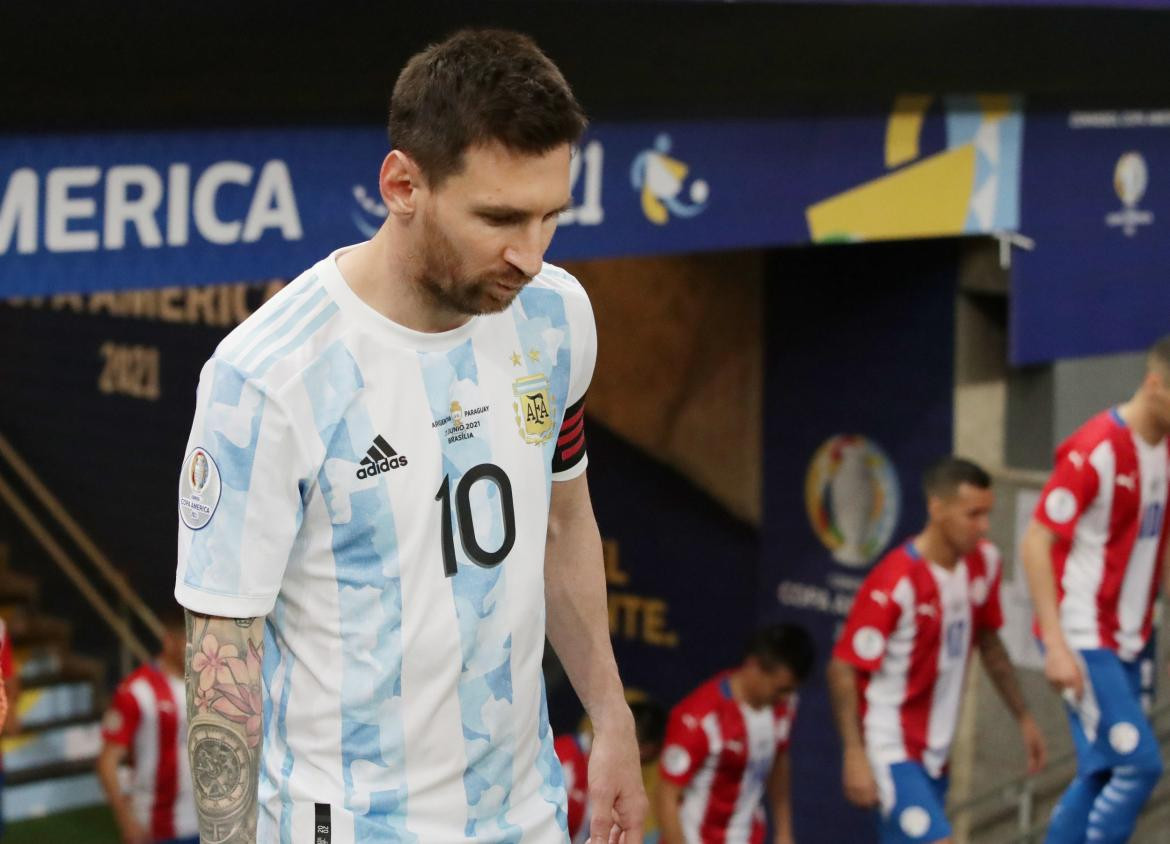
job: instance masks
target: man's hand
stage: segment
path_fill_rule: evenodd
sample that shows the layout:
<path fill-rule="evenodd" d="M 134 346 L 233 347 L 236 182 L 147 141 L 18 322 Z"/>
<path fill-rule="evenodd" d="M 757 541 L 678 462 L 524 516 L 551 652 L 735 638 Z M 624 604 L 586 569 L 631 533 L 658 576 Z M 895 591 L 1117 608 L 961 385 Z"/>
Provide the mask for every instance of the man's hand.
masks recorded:
<path fill-rule="evenodd" d="M 120 835 L 122 844 L 151 844 L 152 839 L 148 830 L 144 827 L 128 813 L 119 821 L 120 831 Z"/>
<path fill-rule="evenodd" d="M 1026 751 L 1028 764 L 1028 772 L 1033 775 L 1043 769 L 1047 761 L 1047 753 L 1046 742 L 1040 729 L 1031 715 L 1027 714 L 1019 720 L 1019 727 Z"/>
<path fill-rule="evenodd" d="M 1078 702 L 1081 698 L 1085 689 L 1081 669 L 1075 657 L 1067 645 L 1061 643 L 1047 649 L 1045 656 L 1045 675 L 1049 682 L 1059 691 L 1069 690 Z"/>
<path fill-rule="evenodd" d="M 590 844 L 641 844 L 648 803 L 642 780 L 640 761 L 631 718 L 629 723 L 615 729 L 596 729 L 588 765 L 590 816 Z"/>
<path fill-rule="evenodd" d="M 845 797 L 853 804 L 863 808 L 872 808 L 878 804 L 877 785 L 863 747 L 849 748 L 844 755 L 843 768 L 843 781 Z"/>
<path fill-rule="evenodd" d="M 794 838 L 788 832 L 777 832 L 774 837 L 773 844 L 795 844 Z"/>

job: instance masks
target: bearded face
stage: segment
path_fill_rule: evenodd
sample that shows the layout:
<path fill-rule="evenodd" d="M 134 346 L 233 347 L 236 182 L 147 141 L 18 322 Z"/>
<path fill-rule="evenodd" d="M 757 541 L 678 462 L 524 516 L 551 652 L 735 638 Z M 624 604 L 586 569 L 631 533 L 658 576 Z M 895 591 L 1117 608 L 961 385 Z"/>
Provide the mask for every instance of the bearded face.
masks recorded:
<path fill-rule="evenodd" d="M 432 205 L 423 213 L 421 246 L 422 272 L 419 280 L 420 288 L 432 304 L 442 309 L 469 316 L 499 312 L 507 308 L 515 297 L 531 278 L 512 265 L 501 261 L 498 269 L 475 271 L 442 226 Z"/>
<path fill-rule="evenodd" d="M 513 152 L 495 143 L 470 147 L 464 154 L 463 167 L 432 189 L 423 182 L 419 185 L 419 216 L 415 223 L 413 248 L 417 287 L 430 305 L 453 316 L 469 316 L 500 312 L 508 307 L 523 287 L 540 271 L 544 254 L 554 234 L 560 213 L 571 204 L 569 189 L 570 147 L 566 144 L 543 154 L 532 155 Z"/>

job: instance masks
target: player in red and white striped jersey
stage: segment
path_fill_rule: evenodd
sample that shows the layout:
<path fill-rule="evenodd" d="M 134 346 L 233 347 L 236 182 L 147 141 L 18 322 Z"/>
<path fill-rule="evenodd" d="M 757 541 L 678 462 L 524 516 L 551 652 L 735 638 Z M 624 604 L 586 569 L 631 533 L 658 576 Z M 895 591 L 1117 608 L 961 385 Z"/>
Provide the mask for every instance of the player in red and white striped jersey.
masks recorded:
<path fill-rule="evenodd" d="M 9 631 L 3 619 L 0 619 L 0 735 L 12 735 L 19 731 L 19 719 L 16 707 L 20 694 L 20 683 L 13 656 L 13 649 Z M 4 776 L 2 758 L 0 756 L 0 790 L 3 786 Z M 0 836 L 3 831 L 3 816 L 0 812 Z"/>
<path fill-rule="evenodd" d="M 590 826 L 588 784 L 588 768 L 593 739 L 592 726 L 587 717 L 579 732 L 557 736 L 554 743 L 554 749 L 563 769 L 567 799 L 568 833 L 571 844 L 585 844 L 590 838 Z M 661 706 L 651 699 L 643 698 L 631 701 L 630 706 L 647 793 L 652 793 L 651 776 L 656 780 L 657 764 L 663 745 L 667 714 Z M 643 844 L 657 841 L 657 826 L 653 811 L 648 813 L 643 832 Z"/>
<path fill-rule="evenodd" d="M 198 827 L 186 744 L 187 732 L 187 708 L 184 682 L 185 624 L 180 612 L 173 612 L 163 619 L 166 629 L 157 661 L 142 665 L 120 683 L 102 723 L 103 748 L 97 763 L 98 775 L 114 813 L 124 844 L 154 844 L 158 842 L 198 844 Z M 118 776 L 118 765 L 129 759 L 133 770 L 129 792 L 124 794 Z"/>
<path fill-rule="evenodd" d="M 949 457 L 935 463 L 923 477 L 930 518 L 922 533 L 887 554 L 864 580 L 834 651 L 827 675 L 844 748 L 843 779 L 847 799 L 861 806 L 881 806 L 880 837 L 883 844 L 948 841 L 952 830 L 944 814 L 947 761 L 959 714 L 966 666 L 973 644 L 980 649 L 982 660 L 1000 694 L 1019 723 L 1032 771 L 1044 765 L 1044 741 L 1023 700 L 1013 669 L 997 632 L 1003 621 L 999 601 L 1000 555 L 985 538 L 993 502 L 990 476 L 970 461 Z"/>
<path fill-rule="evenodd" d="M 720 674 L 700 686 L 672 710 L 661 759 L 657 804 L 662 844 L 714 844 L 718 842 L 760 844 L 765 831 L 763 799 L 769 797 L 776 844 L 792 844 L 792 837 L 787 748 L 797 705 L 796 688 L 808 675 L 814 663 L 814 646 L 808 633 L 795 625 L 775 625 L 760 630 L 752 637 L 740 667 Z"/>
<path fill-rule="evenodd" d="M 14 734 L 19 728 L 16 707 L 19 694 L 19 681 L 14 660 L 10 632 L 4 620 L 0 617 L 0 731 L 4 734 Z"/>
<path fill-rule="evenodd" d="M 1170 339 L 1169 335 L 1151 347 L 1142 384 L 1129 402 L 1093 417 L 1057 448 L 1056 463 L 1021 547 L 1037 617 L 1037 631 L 1045 650 L 1045 674 L 1065 694 L 1078 755 L 1078 774 L 1055 811 L 1047 840 L 1056 844 L 1085 840 L 1107 842 L 1128 840 L 1139 813 L 1162 772 L 1161 754 L 1141 702 L 1141 658 L 1151 639 L 1154 603 L 1166 561 L 1168 476 L 1170 472 Z"/>

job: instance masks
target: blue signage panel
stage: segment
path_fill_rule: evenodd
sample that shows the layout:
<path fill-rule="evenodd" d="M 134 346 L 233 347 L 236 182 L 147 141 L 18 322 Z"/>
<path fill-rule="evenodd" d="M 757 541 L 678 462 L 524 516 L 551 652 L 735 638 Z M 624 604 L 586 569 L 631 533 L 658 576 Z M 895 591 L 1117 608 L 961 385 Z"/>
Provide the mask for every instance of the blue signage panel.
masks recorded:
<path fill-rule="evenodd" d="M 926 516 L 919 478 L 929 463 L 952 451 L 954 309 L 956 253 L 953 241 L 776 252 L 768 273 L 776 281 L 768 286 L 764 417 L 765 477 L 758 597 L 760 614 L 766 619 L 792 619 L 806 625 L 816 639 L 822 668 L 862 581 L 882 554 L 920 529 Z M 865 843 L 877 839 L 873 814 L 853 809 L 843 798 L 840 766 L 841 750 L 821 669 L 803 690 L 792 741 L 793 795 L 797 840 Z M 786 291 L 800 287 L 799 305 Z"/>
<path fill-rule="evenodd" d="M 553 261 L 779 245 L 964 234 L 1016 226 L 1021 118 L 1016 102 L 1004 97 L 945 98 L 909 97 L 896 100 L 888 113 L 735 122 L 602 124 L 591 128 L 572 158 L 573 206 L 562 218 L 549 255 Z M 377 191 L 377 173 L 389 145 L 381 129 L 353 128 L 0 137 L 0 298 L 292 277 L 335 248 L 370 237 L 386 216 Z"/>
<path fill-rule="evenodd" d="M 1017 251 L 1012 283 L 1011 358 L 1018 365 L 1064 358 L 1139 350 L 1170 329 L 1170 111 L 1074 112 L 1029 114 L 1022 183 L 1021 232 L 1035 240 L 1034 251 Z"/>

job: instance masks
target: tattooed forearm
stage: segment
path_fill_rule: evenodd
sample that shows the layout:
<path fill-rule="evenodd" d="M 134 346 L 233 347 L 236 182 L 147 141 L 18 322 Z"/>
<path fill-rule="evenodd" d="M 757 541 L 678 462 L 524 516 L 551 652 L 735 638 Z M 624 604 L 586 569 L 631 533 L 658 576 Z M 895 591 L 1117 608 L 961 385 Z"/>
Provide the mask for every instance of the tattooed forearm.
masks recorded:
<path fill-rule="evenodd" d="M 1017 719 L 1026 713 L 1026 706 L 1013 665 L 997 631 L 984 629 L 979 633 L 978 644 L 984 668 L 1005 704 Z"/>
<path fill-rule="evenodd" d="M 262 732 L 261 671 L 263 619 L 228 619 L 187 613 L 186 685 L 188 714 L 188 749 L 202 842 L 218 844 L 252 844 L 256 841 L 257 793 Z"/>

